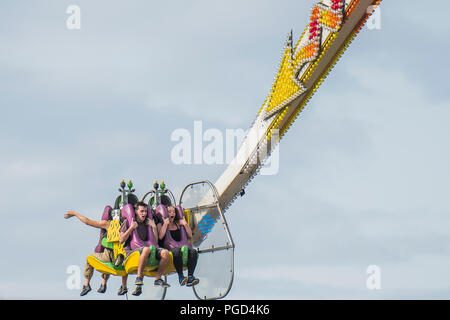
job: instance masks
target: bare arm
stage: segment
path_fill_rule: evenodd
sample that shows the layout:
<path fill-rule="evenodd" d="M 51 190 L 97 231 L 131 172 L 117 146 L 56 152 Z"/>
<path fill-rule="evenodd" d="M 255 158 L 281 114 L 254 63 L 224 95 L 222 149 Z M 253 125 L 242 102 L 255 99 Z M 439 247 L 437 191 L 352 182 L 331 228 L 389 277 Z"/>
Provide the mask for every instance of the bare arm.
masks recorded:
<path fill-rule="evenodd" d="M 78 218 L 79 220 L 87 225 L 97 228 L 108 229 L 109 223 L 109 221 L 103 220 L 98 221 L 92 220 L 74 211 L 68 211 L 64 216 L 65 219 L 68 219 L 74 216 Z"/>
<path fill-rule="evenodd" d="M 154 236 L 155 241 L 156 240 L 159 239 L 158 236 L 158 232 L 157 227 L 154 222 L 153 220 L 147 219 L 147 223 L 150 227 L 151 226 Z"/>
<path fill-rule="evenodd" d="M 183 218 L 179 220 L 179 222 L 180 226 L 184 226 L 184 227 L 186 231 L 187 236 L 190 240 L 192 237 L 192 231 L 190 227 L 187 223 L 185 219 L 186 218 Z"/>
<path fill-rule="evenodd" d="M 165 218 L 163 224 L 158 224 L 158 228 L 159 240 L 162 240 L 165 236 L 169 223 L 170 223 L 168 218 Z"/>
<path fill-rule="evenodd" d="M 128 228 L 126 232 L 120 232 L 119 241 L 120 243 L 124 243 L 129 237 L 135 228 L 137 228 L 137 222 L 135 221 L 133 221 L 132 225 Z"/>
<path fill-rule="evenodd" d="M 158 235 L 159 235 L 158 239 L 161 240 L 160 237 L 162 233 L 161 234 L 162 228 L 163 223 L 162 225 L 162 223 L 158 223 L 157 225 Z"/>

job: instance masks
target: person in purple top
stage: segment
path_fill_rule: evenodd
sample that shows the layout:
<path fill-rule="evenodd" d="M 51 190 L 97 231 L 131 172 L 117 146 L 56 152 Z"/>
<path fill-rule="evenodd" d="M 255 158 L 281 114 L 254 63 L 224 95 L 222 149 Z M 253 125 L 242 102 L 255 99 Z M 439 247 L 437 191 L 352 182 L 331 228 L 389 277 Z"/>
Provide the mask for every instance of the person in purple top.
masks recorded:
<path fill-rule="evenodd" d="M 192 231 L 185 219 L 180 206 L 177 208 L 173 206 L 168 206 L 167 211 L 168 217 L 163 217 L 163 222 L 158 224 L 158 230 L 159 238 L 163 243 L 164 247 L 172 252 L 174 265 L 179 277 L 179 282 L 181 286 L 185 285 L 192 286 L 199 283 L 199 279 L 194 276 L 194 271 L 196 267 L 198 258 L 198 252 L 192 248 L 188 241 L 188 239 L 192 238 Z M 184 276 L 183 272 L 182 247 L 186 246 L 188 251 L 187 261 L 188 273 L 188 277 Z M 177 215 L 177 210 L 179 211 Z"/>
<path fill-rule="evenodd" d="M 140 255 L 138 265 L 137 275 L 135 283 L 137 287 L 133 294 L 134 295 L 139 295 L 142 293 L 143 277 L 143 271 L 147 263 L 150 253 L 150 246 L 156 246 L 156 258 L 159 262 L 154 284 L 156 285 L 168 287 L 169 285 L 165 281 L 161 279 L 162 274 L 168 264 L 170 255 L 167 249 L 159 248 L 157 242 L 158 237 L 157 233 L 157 229 L 151 216 L 148 216 L 148 205 L 142 201 L 135 204 L 134 216 L 131 221 L 131 226 L 128 220 L 125 220 L 121 226 L 120 233 L 120 237 L 119 241 L 124 244 L 124 249 L 128 257 L 133 251 L 139 251 Z M 132 208 L 130 204 L 129 207 L 125 207 L 121 210 L 132 211 Z"/>

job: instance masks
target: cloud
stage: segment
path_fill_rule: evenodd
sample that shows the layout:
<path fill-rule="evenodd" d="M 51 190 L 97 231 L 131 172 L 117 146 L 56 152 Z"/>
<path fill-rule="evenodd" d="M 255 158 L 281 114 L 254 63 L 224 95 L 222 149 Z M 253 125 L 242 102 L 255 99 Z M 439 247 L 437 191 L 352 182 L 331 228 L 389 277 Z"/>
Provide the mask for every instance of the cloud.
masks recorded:
<path fill-rule="evenodd" d="M 207 1 L 183 1 L 152 4 L 136 1 L 124 5 L 102 1 L 79 1 L 83 19 L 81 32 L 70 32 L 65 28 L 66 4 L 47 1 L 34 6 L 4 1 L 1 6 L 0 101 L 2 108 L 0 132 L 2 193 L 3 197 L 1 216 L 7 228 L 0 239 L 16 244 L 9 257 L 16 260 L 32 244 L 30 259 L 39 259 L 37 247 L 58 252 L 38 266 L 25 281 L 1 280 L 0 297 L 44 297 L 77 298 L 79 293 L 65 289 L 66 267 L 71 264 L 81 264 L 97 242 L 98 231 L 61 217 L 67 209 L 74 209 L 94 219 L 99 217 L 104 206 L 114 201 L 120 179 L 133 179 L 139 195 L 150 189 L 154 180 L 165 180 L 177 197 L 188 182 L 219 177 L 225 166 L 186 165 L 176 166 L 170 161 L 170 133 L 177 128 L 192 129 L 193 121 L 203 119 L 205 128 L 247 128 L 270 89 L 287 32 L 292 28 L 297 35 L 302 32 L 314 1 L 305 2 L 291 1 L 259 1 L 211 3 Z M 244 197 L 238 199 L 226 214 L 236 245 L 236 280 L 229 297 L 276 298 L 358 298 L 447 297 L 448 206 L 449 154 L 447 146 L 449 109 L 448 82 L 439 61 L 444 61 L 448 45 L 442 37 L 448 27 L 438 21 L 439 28 L 430 27 L 428 9 L 417 3 L 406 6 L 400 2 L 382 2 L 382 30 L 362 31 L 282 141 L 280 147 L 280 170 L 277 176 L 259 176 L 248 186 Z M 379 295 L 364 288 L 366 266 L 374 263 L 382 266 L 384 290 Z M 445 21 L 445 10 L 433 12 L 433 20 Z M 183 291 L 171 291 L 169 297 L 192 298 Z M 19 279 L 26 269 L 8 272 L 9 277 Z M 120 279 L 113 279 L 110 288 L 118 287 Z M 260 281 L 270 273 L 275 281 Z M 114 288 L 105 297 L 115 298 Z M 104 298 L 93 295 L 88 299 Z"/>

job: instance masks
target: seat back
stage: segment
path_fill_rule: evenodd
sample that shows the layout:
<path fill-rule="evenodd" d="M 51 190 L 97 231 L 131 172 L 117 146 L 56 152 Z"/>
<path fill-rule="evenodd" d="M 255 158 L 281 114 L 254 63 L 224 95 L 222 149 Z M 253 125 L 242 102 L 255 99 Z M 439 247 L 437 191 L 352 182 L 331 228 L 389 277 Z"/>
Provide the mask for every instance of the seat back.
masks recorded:
<path fill-rule="evenodd" d="M 181 237 L 180 241 L 175 241 L 172 237 L 170 232 L 168 228 L 167 228 L 163 242 L 163 247 L 170 250 L 170 249 L 177 248 L 185 246 L 191 247 L 188 241 L 187 234 L 184 226 L 180 226 L 180 231 Z M 156 215 L 158 215 L 163 222 L 165 218 L 168 218 L 168 212 L 166 206 L 162 205 L 157 206 L 155 210 Z M 176 217 L 177 219 L 181 219 L 184 215 L 182 207 L 179 205 L 175 207 Z"/>
<path fill-rule="evenodd" d="M 135 194 L 131 193 L 129 193 L 127 197 L 128 199 L 128 204 L 130 204 L 134 206 L 139 200 L 137 196 Z M 116 199 L 114 205 L 114 209 L 120 209 L 120 204 L 122 200 L 122 195 L 119 195 Z"/>
<path fill-rule="evenodd" d="M 100 235 L 98 243 L 94 250 L 94 252 L 99 253 L 103 252 L 104 248 L 102 245 L 102 241 L 103 237 L 105 237 L 107 231 L 105 229 L 101 228 L 100 231 Z M 105 207 L 102 215 L 101 220 L 109 220 L 111 219 L 111 215 L 112 207 L 108 205 L 108 206 Z"/>
<path fill-rule="evenodd" d="M 147 226 L 148 238 L 146 241 L 140 239 L 138 234 L 137 229 L 133 230 L 131 237 L 130 245 L 132 250 L 143 247 L 148 247 L 152 245 L 158 247 L 157 242 L 154 236 L 153 231 L 151 226 Z M 130 204 L 126 204 L 122 209 L 122 217 L 128 221 L 128 225 L 131 226 L 133 222 L 134 222 L 136 218 L 133 206 Z M 149 205 L 147 208 L 147 218 L 153 221 L 152 210 Z"/>

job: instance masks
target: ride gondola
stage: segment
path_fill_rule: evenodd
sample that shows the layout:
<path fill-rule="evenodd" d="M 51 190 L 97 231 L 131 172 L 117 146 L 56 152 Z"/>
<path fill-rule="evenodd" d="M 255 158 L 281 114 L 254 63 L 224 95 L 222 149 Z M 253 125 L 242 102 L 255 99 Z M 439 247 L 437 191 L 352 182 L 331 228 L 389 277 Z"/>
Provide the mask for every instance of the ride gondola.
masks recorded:
<path fill-rule="evenodd" d="M 147 211 L 147 217 L 161 221 L 168 217 L 167 206 L 175 206 L 177 218 L 185 218 L 192 231 L 192 239 L 181 248 L 183 264 L 183 269 L 187 269 L 187 247 L 192 246 L 199 254 L 199 261 L 197 267 L 197 275 L 200 279 L 199 285 L 193 287 L 194 293 L 198 299 L 216 299 L 225 297 L 231 288 L 234 271 L 234 246 L 228 226 L 218 204 L 218 197 L 214 185 L 208 181 L 202 181 L 185 186 L 178 205 L 170 189 L 166 188 L 164 181 L 159 185 L 157 181 L 153 184 L 153 189 L 145 193 L 141 200 L 148 204 Z M 140 200 L 136 195 L 131 181 L 126 184 L 122 179 L 119 190 L 120 194 L 116 199 L 113 207 L 106 205 L 102 215 L 102 220 L 111 220 L 107 232 L 102 232 L 98 243 L 103 247 L 113 250 L 115 262 L 103 262 L 92 255 L 88 255 L 87 259 L 89 264 L 98 272 L 119 276 L 137 273 L 140 252 L 136 250 L 127 256 L 119 239 L 121 225 L 126 219 L 130 225 L 135 218 L 134 205 Z M 149 277 L 155 277 L 159 262 L 155 254 L 156 246 L 150 245 L 150 254 L 146 265 L 143 271 L 143 275 Z M 212 258 L 207 254 L 216 253 L 216 257 L 222 256 L 221 251 L 227 251 L 226 257 L 227 263 L 219 263 L 223 267 L 210 270 L 202 265 L 219 266 L 216 262 L 211 264 Z M 170 256 L 169 261 L 163 272 L 165 278 L 176 273 L 172 254 L 169 250 Z M 165 297 L 167 288 L 163 288 L 160 293 L 161 300 Z M 211 241 L 204 241 L 209 237 Z"/>

